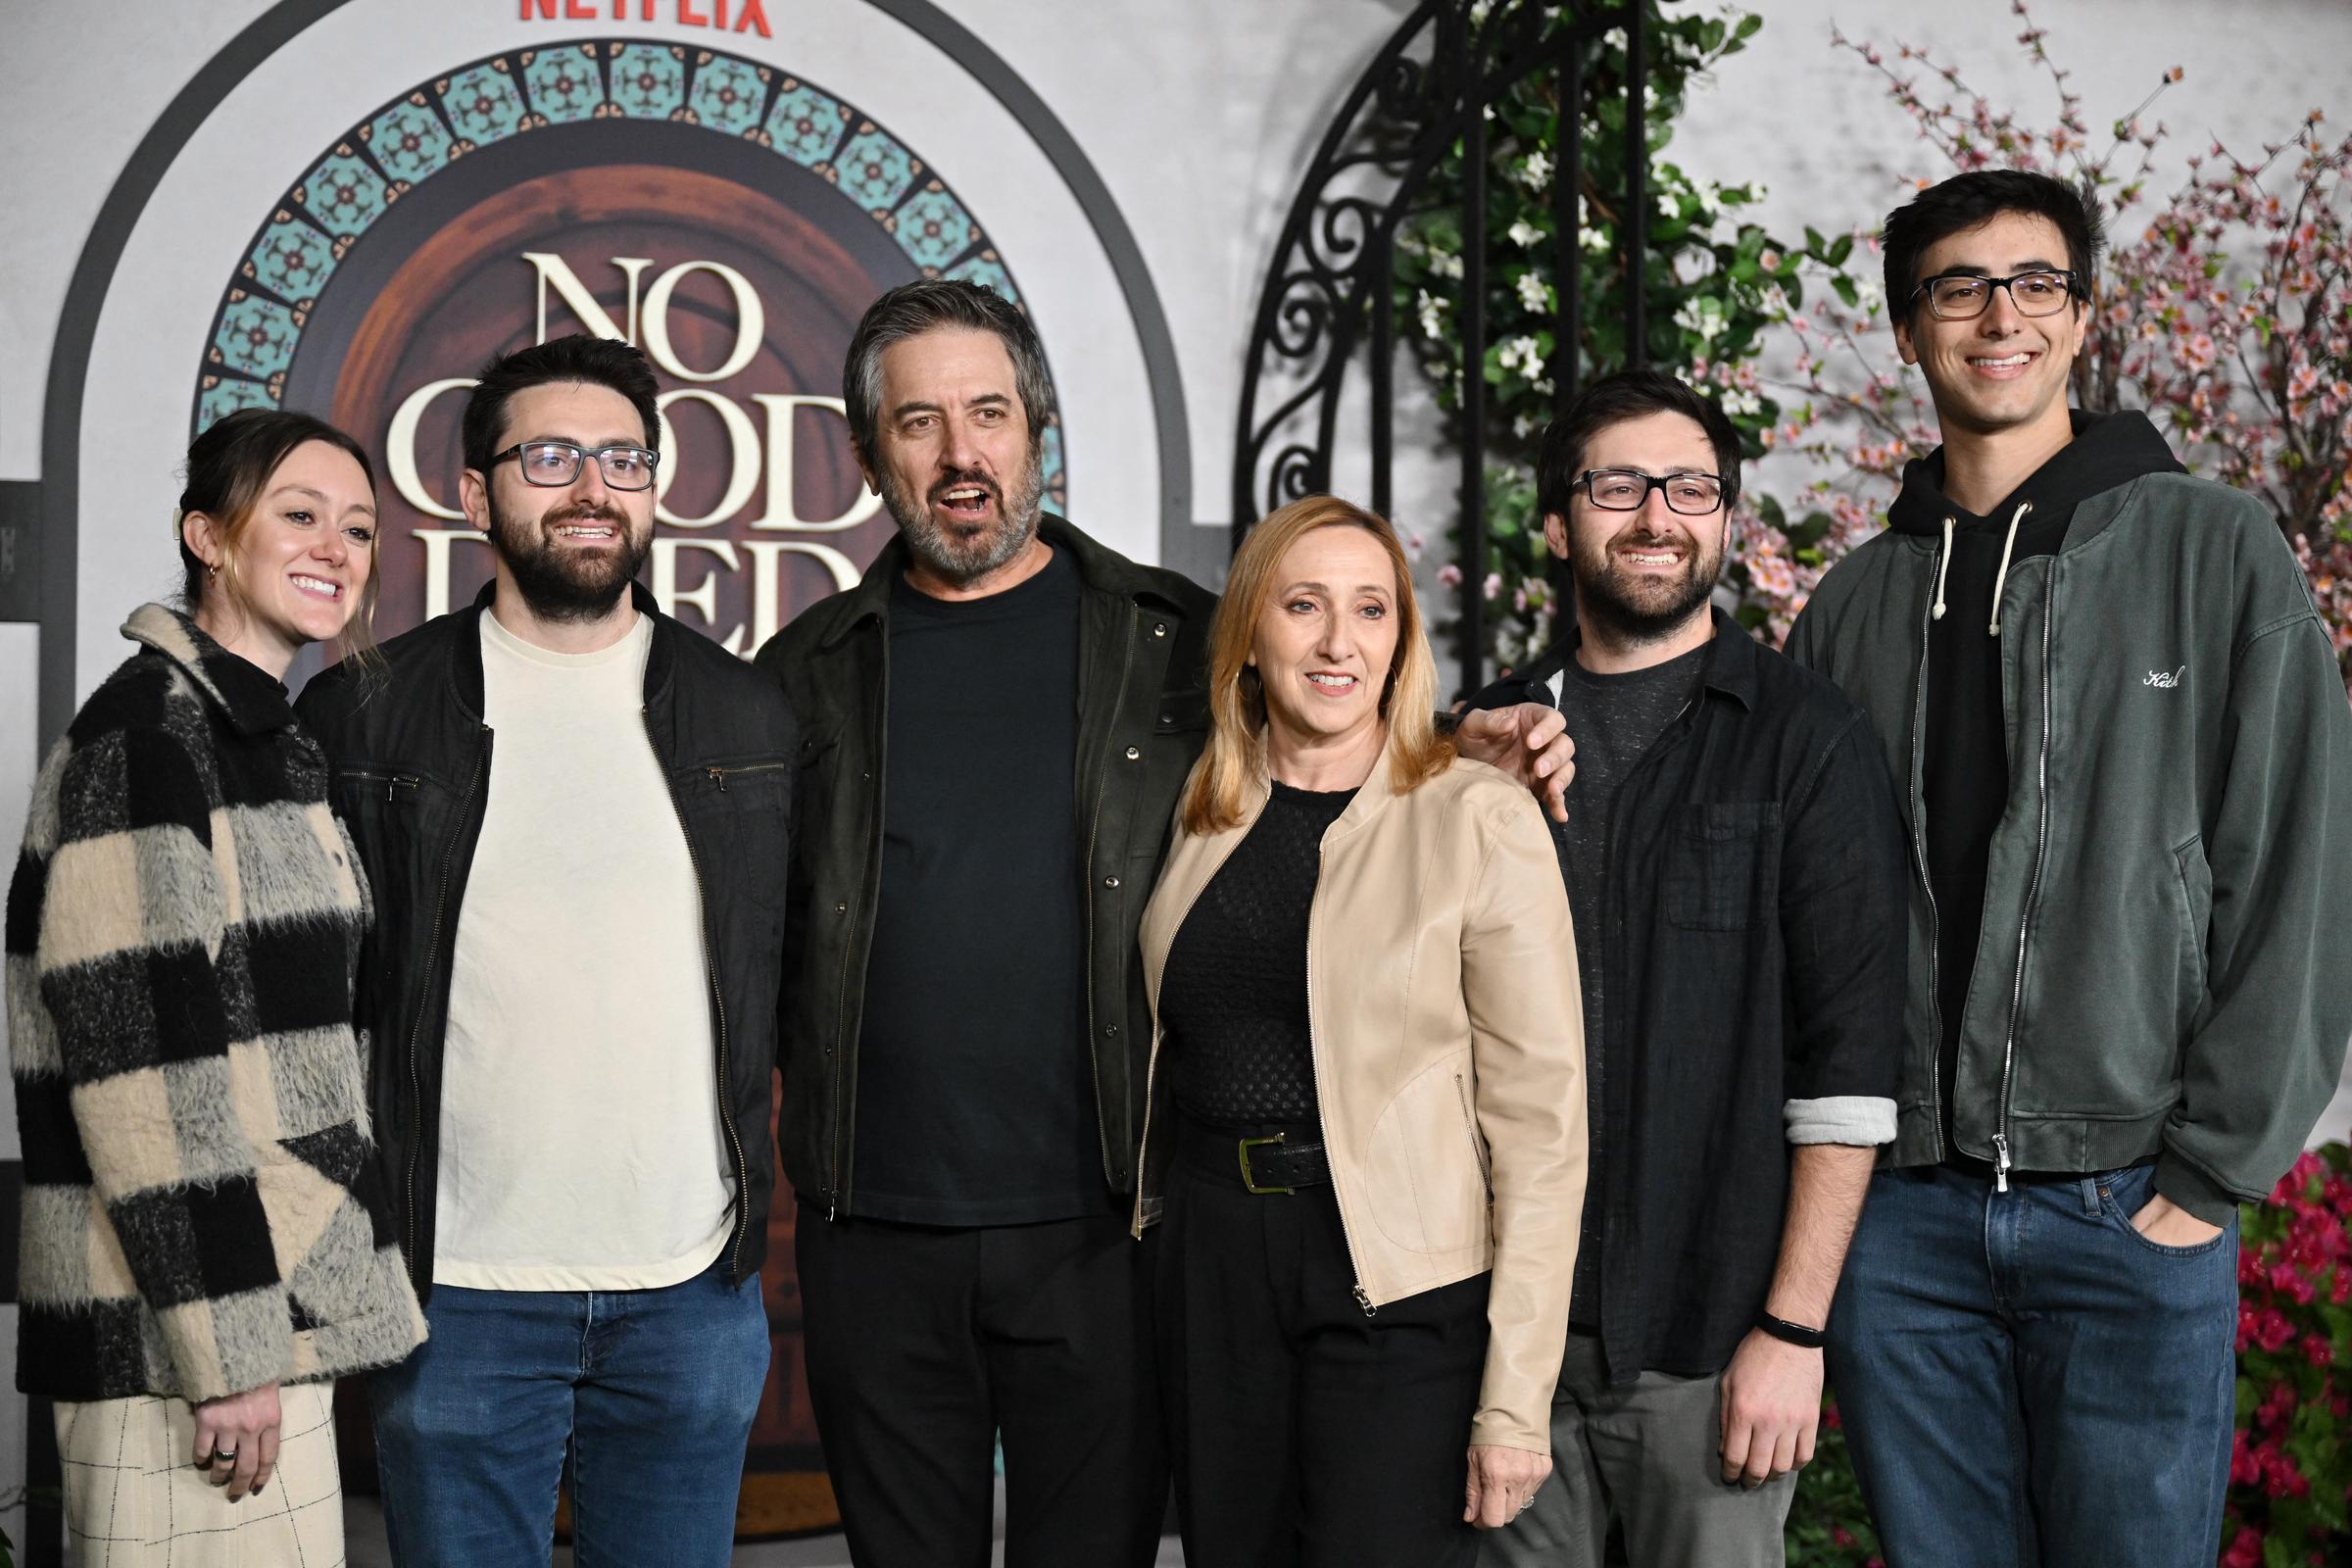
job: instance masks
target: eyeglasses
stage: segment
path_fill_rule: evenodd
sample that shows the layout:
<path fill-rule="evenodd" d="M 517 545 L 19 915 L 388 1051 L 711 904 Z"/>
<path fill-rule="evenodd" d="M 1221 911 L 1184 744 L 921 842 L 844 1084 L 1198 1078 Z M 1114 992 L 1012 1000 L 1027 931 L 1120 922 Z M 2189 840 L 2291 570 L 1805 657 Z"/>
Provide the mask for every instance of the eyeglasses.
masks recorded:
<path fill-rule="evenodd" d="M 1912 292 L 1914 301 L 1925 292 L 1933 315 L 1941 319 L 1970 319 L 1981 316 L 1988 308 L 1994 289 L 2006 289 L 2017 314 L 2023 317 L 2042 317 L 2058 313 L 2081 292 L 2078 274 L 2071 270 L 2036 270 L 2001 278 L 1956 272 L 1926 279 Z"/>
<path fill-rule="evenodd" d="M 1652 489 L 1664 491 L 1669 509 L 1681 514 L 1701 515 L 1715 512 L 1722 503 L 1723 482 L 1719 474 L 1688 472 L 1657 476 L 1632 469 L 1593 469 L 1578 475 L 1571 488 L 1582 488 L 1595 507 L 1606 511 L 1629 512 L 1641 510 Z"/>
<path fill-rule="evenodd" d="M 590 451 L 570 442 L 545 440 L 524 442 L 494 455 L 489 462 L 494 466 L 510 458 L 517 459 L 521 475 L 528 484 L 546 487 L 564 487 L 576 481 L 588 457 L 596 458 L 605 484 L 615 491 L 642 491 L 653 485 L 660 455 L 652 450 L 626 446 L 611 446 Z"/>

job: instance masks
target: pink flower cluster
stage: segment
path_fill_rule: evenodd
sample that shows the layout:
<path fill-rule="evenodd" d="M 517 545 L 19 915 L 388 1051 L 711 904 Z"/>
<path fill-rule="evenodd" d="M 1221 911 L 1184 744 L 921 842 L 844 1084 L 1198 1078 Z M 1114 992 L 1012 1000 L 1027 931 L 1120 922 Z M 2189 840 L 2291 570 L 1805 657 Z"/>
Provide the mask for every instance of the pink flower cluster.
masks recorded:
<path fill-rule="evenodd" d="M 2338 1562 L 2352 1551 L 2352 1535 L 2342 1528 L 2345 1500 L 2352 1497 L 2352 1459 L 2335 1437 L 2352 1421 L 2352 1389 L 2339 1364 L 2352 1354 L 2343 1307 L 2352 1300 L 2352 1156 L 2339 1145 L 2303 1154 L 2260 1209 L 2248 1210 L 2239 1253 L 2238 1407 L 2247 1414 L 2233 1438 L 2224 1565 L 2262 1565 L 2275 1545 L 2290 1561 Z"/>

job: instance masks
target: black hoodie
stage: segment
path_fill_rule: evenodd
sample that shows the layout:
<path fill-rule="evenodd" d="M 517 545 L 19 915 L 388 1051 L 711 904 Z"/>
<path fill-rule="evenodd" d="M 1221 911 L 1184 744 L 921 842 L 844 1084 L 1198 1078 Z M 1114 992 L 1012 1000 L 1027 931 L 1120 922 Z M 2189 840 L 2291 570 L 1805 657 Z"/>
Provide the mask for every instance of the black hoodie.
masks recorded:
<path fill-rule="evenodd" d="M 2009 794 L 2000 640 L 1993 628 L 1995 584 L 2015 563 L 2058 552 L 2079 503 L 2147 473 L 2184 471 L 2154 426 L 2136 410 L 2102 416 L 2072 413 L 2074 438 L 1984 517 L 1964 511 L 1943 494 L 1944 451 L 1909 463 L 1888 521 L 1893 529 L 1937 541 L 1938 606 L 1929 629 L 1922 807 L 1929 880 L 1936 906 L 1940 1133 L 1948 1163 L 1977 1171 L 1989 1167 L 1953 1152 L 1952 1111 L 1960 1023 L 1979 946 L 1989 846 Z"/>

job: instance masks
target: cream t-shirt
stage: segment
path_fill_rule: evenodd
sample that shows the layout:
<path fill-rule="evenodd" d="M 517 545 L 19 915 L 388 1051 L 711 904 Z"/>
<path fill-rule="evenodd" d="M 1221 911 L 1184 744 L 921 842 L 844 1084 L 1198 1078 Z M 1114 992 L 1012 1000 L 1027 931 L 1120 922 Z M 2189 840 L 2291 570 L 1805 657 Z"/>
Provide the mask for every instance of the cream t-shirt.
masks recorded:
<path fill-rule="evenodd" d="M 734 1179 L 719 1119 L 710 991 L 695 872 L 681 823 L 643 721 L 642 680 L 653 625 L 644 617 L 615 645 L 589 655 L 561 655 L 524 643 L 486 612 L 480 617 L 486 719 L 493 732 L 485 816 L 458 918 L 443 1072 L 433 1279 L 438 1285 L 518 1291 L 647 1289 L 678 1284 L 713 1262 L 728 1239 Z"/>

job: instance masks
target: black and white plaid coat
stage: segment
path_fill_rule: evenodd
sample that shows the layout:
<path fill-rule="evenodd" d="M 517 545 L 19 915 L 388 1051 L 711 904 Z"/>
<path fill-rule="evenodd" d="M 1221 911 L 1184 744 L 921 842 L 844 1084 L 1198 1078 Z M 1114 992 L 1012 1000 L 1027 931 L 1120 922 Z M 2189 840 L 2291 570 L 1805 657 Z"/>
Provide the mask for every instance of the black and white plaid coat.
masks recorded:
<path fill-rule="evenodd" d="M 324 757 L 298 727 L 280 685 L 165 608 L 148 605 L 122 627 L 141 648 L 91 696 L 40 771 L 7 906 L 5 944 L 11 1063 L 24 1152 L 19 1384 L 24 1391 L 74 1401 L 151 1394 L 202 1399 L 275 1382 L 318 1380 L 402 1359 L 424 1331 L 384 1215 L 369 1137 L 352 991 L 369 911 L 364 871 L 327 805 Z"/>

